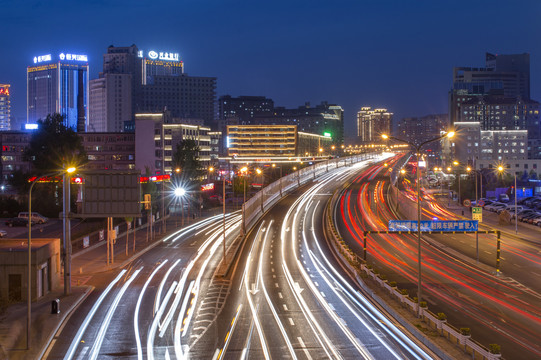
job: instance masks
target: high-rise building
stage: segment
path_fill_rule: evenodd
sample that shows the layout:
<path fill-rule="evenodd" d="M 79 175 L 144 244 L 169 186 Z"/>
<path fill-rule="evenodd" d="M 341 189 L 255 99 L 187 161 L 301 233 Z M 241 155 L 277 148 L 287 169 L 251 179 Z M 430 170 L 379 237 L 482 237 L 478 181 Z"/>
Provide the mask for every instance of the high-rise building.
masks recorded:
<path fill-rule="evenodd" d="M 142 86 L 141 91 L 141 96 L 138 105 L 139 112 L 161 112 L 165 110 L 170 111 L 173 122 L 182 122 L 183 118 L 201 119 L 209 126 L 214 123 L 216 98 L 216 77 L 203 77 L 189 76 L 185 74 L 177 75 L 158 75 L 152 76 L 151 80 L 147 78 L 147 84 Z"/>
<path fill-rule="evenodd" d="M 184 74 L 184 65 L 178 53 L 139 50 L 135 44 L 128 47 L 115 47 L 111 45 L 104 56 L 103 72 L 99 73 L 101 78 L 91 81 L 91 92 L 90 131 L 134 131 L 135 124 L 134 113 L 159 112 L 168 111 L 171 115 L 170 121 L 179 123 L 185 122 L 187 118 L 194 119 L 200 119 L 209 125 L 214 121 L 216 110 L 216 78 L 210 77 L 195 77 Z"/>
<path fill-rule="evenodd" d="M 496 55 L 486 53 L 485 58 L 485 67 L 480 68 L 466 67 L 457 67 L 453 69 L 453 87 L 449 95 L 450 106 L 449 107 L 451 124 L 459 120 L 461 109 L 461 104 L 474 98 L 480 95 L 502 95 L 508 98 L 513 98 L 520 97 L 524 99 L 530 99 L 530 58 L 529 54 Z"/>
<path fill-rule="evenodd" d="M 419 145 L 425 141 L 439 137 L 444 132 L 450 131 L 449 130 L 448 114 L 433 114 L 420 117 L 407 117 L 402 119 L 398 124 L 398 132 L 397 137 L 411 143 Z M 424 146 L 423 149 L 432 161 L 432 163 L 440 164 L 442 149 L 442 142 L 438 141 L 434 141 Z"/>
<path fill-rule="evenodd" d="M 65 53 L 63 52 L 57 55 L 48 54 L 34 57 L 33 61 L 34 65 L 27 67 L 27 123 L 34 123 L 40 119 L 45 119 L 48 114 L 58 113 L 64 116 L 66 126 L 80 132 L 86 131 L 88 116 L 88 104 L 89 68 L 87 55 Z"/>
<path fill-rule="evenodd" d="M 372 110 L 371 107 L 362 107 L 360 111 L 357 114 L 357 134 L 358 138 L 361 143 L 381 143 L 382 141 L 381 134 L 391 134 L 391 126 L 393 113 L 387 111 L 387 109 L 376 109 Z"/>
<path fill-rule="evenodd" d="M 523 99 L 520 97 L 509 98 L 501 96 L 489 95 L 479 96 L 466 102 L 462 103 L 462 110 L 459 122 L 479 122 L 482 130 L 527 130 L 529 137 L 537 139 L 541 137 L 540 118 L 539 114 L 540 108 L 539 102 L 533 100 Z"/>
<path fill-rule="evenodd" d="M 275 107 L 273 113 L 268 115 L 262 113 L 258 115 L 254 115 L 254 120 L 255 124 L 266 125 L 296 125 L 299 132 L 309 133 L 319 135 L 326 135 L 332 138 L 332 142 L 338 145 L 343 143 L 343 135 L 344 131 L 343 120 L 343 110 L 341 106 L 330 104 L 324 102 L 314 107 L 308 102 L 303 106 L 292 109 L 287 109 L 284 107 Z"/>
<path fill-rule="evenodd" d="M 245 96 L 233 97 L 229 95 L 225 95 L 220 97 L 218 101 L 219 111 L 218 128 L 224 132 L 226 125 L 251 125 L 255 124 L 255 117 L 260 115 L 263 116 L 268 116 L 273 114 L 274 108 L 274 100 L 261 96 Z"/>
<path fill-rule="evenodd" d="M 0 131 L 11 130 L 10 120 L 11 116 L 10 99 L 10 84 L 0 84 Z"/>

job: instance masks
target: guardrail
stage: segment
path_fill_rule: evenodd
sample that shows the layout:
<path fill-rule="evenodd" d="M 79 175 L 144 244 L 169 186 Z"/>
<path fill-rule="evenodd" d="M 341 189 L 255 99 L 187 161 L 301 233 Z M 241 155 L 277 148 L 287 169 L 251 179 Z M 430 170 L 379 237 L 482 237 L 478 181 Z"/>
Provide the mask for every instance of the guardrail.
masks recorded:
<path fill-rule="evenodd" d="M 386 279 L 365 262 L 359 255 L 355 254 L 342 238 L 337 228 L 335 227 L 332 215 L 332 210 L 337 202 L 342 189 L 348 185 L 345 185 L 341 188 L 336 190 L 327 204 L 324 216 L 324 229 L 336 252 L 342 259 L 343 263 L 358 276 L 363 272 L 369 277 L 373 279 L 379 286 L 383 288 L 413 314 L 417 315 L 417 302 L 408 296 L 407 291 L 399 290 L 396 285 Z M 447 323 L 444 313 L 435 314 L 429 311 L 425 302 L 421 302 L 421 320 L 428 325 L 428 327 L 437 331 L 440 336 L 445 338 L 453 344 L 461 349 L 473 359 L 493 360 L 502 359 L 500 352 L 500 346 L 496 344 L 491 344 L 489 349 L 472 339 L 469 328 L 464 328 L 458 329 Z M 397 314 L 391 307 L 381 299 L 373 294 L 373 298 L 383 307 L 391 313 Z M 433 351 L 443 358 L 448 357 L 432 344 L 422 339 L 424 344 L 428 346 Z M 410 330 L 410 332 L 420 334 L 415 328 L 405 321 L 401 321 L 402 325 Z M 362 287 L 367 289 L 362 280 L 357 278 Z"/>
<path fill-rule="evenodd" d="M 243 229 L 250 229 L 259 219 L 264 213 L 268 209 L 281 199 L 284 196 L 311 180 L 314 179 L 331 170 L 343 166 L 349 165 L 361 161 L 375 158 L 379 153 L 374 152 L 333 159 L 317 163 L 311 166 L 302 169 L 283 177 L 276 181 L 268 185 L 243 204 Z"/>

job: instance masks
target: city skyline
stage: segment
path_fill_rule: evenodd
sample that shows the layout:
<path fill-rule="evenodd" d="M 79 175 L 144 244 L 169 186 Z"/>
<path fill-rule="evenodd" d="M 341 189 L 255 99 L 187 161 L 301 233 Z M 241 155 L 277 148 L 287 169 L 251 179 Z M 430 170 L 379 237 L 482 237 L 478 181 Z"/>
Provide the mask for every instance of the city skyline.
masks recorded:
<path fill-rule="evenodd" d="M 535 41 L 535 10 L 514 15 L 517 4 L 510 4 L 499 1 L 489 8 L 480 3 L 461 2 L 445 5 L 418 2 L 406 5 L 391 1 L 377 4 L 361 4 L 345 1 L 336 5 L 299 1 L 292 4 L 281 2 L 258 5 L 242 2 L 227 3 L 211 1 L 181 4 L 162 2 L 155 5 L 171 10 L 148 13 L 145 6 L 131 3 L 129 9 L 121 3 L 96 2 L 83 5 L 57 1 L 44 5 L 39 2 L 26 2 L 4 5 L 3 23 L 18 36 L 5 37 L 1 48 L 6 56 L 0 57 L 0 82 L 11 84 L 12 115 L 19 118 L 25 116 L 26 98 L 25 73 L 34 56 L 60 51 L 88 54 L 91 80 L 97 78 L 102 66 L 102 57 L 109 45 L 128 46 L 134 43 L 141 49 L 178 52 L 188 74 L 194 76 L 217 76 L 217 95 L 249 95 L 270 97 L 278 106 L 295 107 L 307 101 L 314 104 L 324 101 L 341 105 L 345 111 L 345 129 L 351 131 L 355 128 L 356 113 L 364 106 L 383 107 L 394 113 L 396 119 L 407 117 L 448 112 L 448 92 L 452 84 L 452 69 L 456 66 L 483 66 L 485 52 L 500 54 L 531 53 L 531 99 L 541 99 L 539 87 L 541 48 Z M 482 24 L 483 31 L 474 33 L 468 23 L 478 24 L 480 10 L 489 21 Z M 44 19 L 59 14 L 63 20 L 40 26 Z M 526 8 L 533 10 L 541 5 L 532 1 L 520 2 Z"/>

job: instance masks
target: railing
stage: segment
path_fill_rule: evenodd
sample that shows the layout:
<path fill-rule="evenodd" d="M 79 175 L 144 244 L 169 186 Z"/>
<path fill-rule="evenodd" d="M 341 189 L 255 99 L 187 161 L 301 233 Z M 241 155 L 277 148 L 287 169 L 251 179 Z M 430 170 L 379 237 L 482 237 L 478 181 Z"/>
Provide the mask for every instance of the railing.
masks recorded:
<path fill-rule="evenodd" d="M 284 196 L 293 191 L 302 185 L 334 169 L 361 161 L 373 158 L 380 153 L 374 152 L 339 158 L 323 161 L 297 171 L 281 178 L 265 187 L 243 205 L 244 211 L 243 221 L 244 229 L 250 229 L 259 219 L 264 213 L 268 209 L 277 202 Z"/>

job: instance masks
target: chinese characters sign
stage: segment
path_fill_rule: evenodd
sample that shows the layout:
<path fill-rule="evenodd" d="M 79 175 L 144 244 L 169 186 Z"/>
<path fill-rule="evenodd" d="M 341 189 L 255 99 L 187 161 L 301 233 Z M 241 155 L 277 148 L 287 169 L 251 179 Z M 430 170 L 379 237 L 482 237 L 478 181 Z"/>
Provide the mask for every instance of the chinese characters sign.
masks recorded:
<path fill-rule="evenodd" d="M 432 231 L 444 232 L 461 231 L 478 231 L 478 221 L 474 220 L 464 220 L 456 221 L 443 220 L 439 221 L 421 221 L 421 231 L 431 232 Z M 417 221 L 411 220 L 389 220 L 389 231 L 417 231 Z"/>

